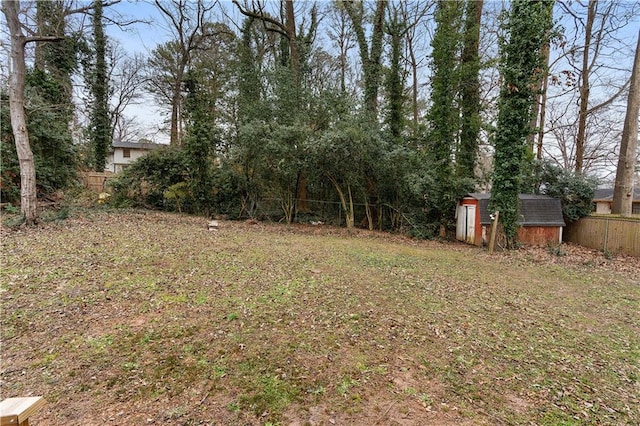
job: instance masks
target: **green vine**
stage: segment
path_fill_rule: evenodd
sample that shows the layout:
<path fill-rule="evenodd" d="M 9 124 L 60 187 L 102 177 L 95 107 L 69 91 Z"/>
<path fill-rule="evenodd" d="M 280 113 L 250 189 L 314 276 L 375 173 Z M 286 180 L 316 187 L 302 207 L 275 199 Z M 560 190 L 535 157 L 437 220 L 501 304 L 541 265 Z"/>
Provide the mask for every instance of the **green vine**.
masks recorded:
<path fill-rule="evenodd" d="M 531 132 L 530 121 L 536 83 L 544 67 L 541 54 L 542 48 L 548 41 L 552 27 L 553 0 L 530 1 L 526 0 L 514 0 L 505 26 L 507 39 L 501 40 L 501 61 L 500 68 L 503 80 L 500 93 L 498 118 L 494 141 L 495 148 L 492 196 L 491 201 L 492 209 L 500 211 L 500 217 L 507 239 L 507 246 L 513 247 L 516 241 L 519 217 L 519 202 L 518 196 L 521 190 L 522 177 L 527 159 L 526 137 Z"/>

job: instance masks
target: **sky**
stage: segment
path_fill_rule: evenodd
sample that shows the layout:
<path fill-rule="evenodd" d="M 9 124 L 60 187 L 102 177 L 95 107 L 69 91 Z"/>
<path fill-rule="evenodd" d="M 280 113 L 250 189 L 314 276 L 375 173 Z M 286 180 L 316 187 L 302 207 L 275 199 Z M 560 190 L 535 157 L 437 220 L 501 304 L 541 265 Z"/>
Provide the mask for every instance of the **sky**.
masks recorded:
<path fill-rule="evenodd" d="M 130 19 L 142 21 L 123 28 L 112 25 L 107 28 L 109 36 L 116 40 L 130 53 L 136 52 L 146 54 L 152 50 L 158 45 L 171 39 L 171 35 L 167 29 L 168 25 L 166 19 L 157 9 L 152 0 L 122 0 L 121 2 L 109 7 L 105 14 L 119 21 Z M 133 106 L 127 113 L 135 115 L 148 126 L 158 128 L 162 122 L 162 118 L 154 106 L 152 100 L 142 105 Z M 637 17 L 634 24 L 628 26 L 622 36 L 628 43 L 634 45 L 637 35 L 639 19 Z M 230 0 L 220 0 L 220 3 L 227 13 L 237 18 L 239 14 Z M 561 16 L 557 7 L 555 19 L 562 25 L 570 28 L 573 24 L 569 16 Z M 485 8 L 502 6 L 502 1 L 485 1 Z M 633 53 L 630 49 L 630 57 L 625 58 L 630 62 L 618 64 L 622 68 L 630 69 Z M 320 0 L 319 4 L 326 4 L 328 0 Z M 631 4 L 631 0 L 621 2 Z M 320 34 L 320 40 L 324 35 Z M 428 79 L 428 73 L 424 77 Z M 427 79 L 423 83 L 428 84 Z"/>
<path fill-rule="evenodd" d="M 158 45 L 171 39 L 170 33 L 166 30 L 168 26 L 164 17 L 157 9 L 152 0 L 123 0 L 118 3 L 109 7 L 104 11 L 106 16 L 118 21 L 129 20 L 138 20 L 134 24 L 124 27 L 113 25 L 107 26 L 107 34 L 121 45 L 123 49 L 131 54 L 136 53 L 147 54 Z M 143 127 L 149 130 L 145 135 L 158 142 L 168 142 L 168 135 L 156 132 L 163 124 L 164 118 L 151 99 L 145 99 L 142 103 L 130 107 L 125 113 L 130 117 L 136 117 Z M 629 25 L 623 36 L 630 44 L 634 44 L 638 31 L 639 18 L 636 18 L 635 25 Z M 222 7 L 230 14 L 237 18 L 239 14 L 230 0 L 219 0 Z M 498 7 L 502 5 L 501 1 L 488 1 L 484 2 L 486 7 Z M 628 62 L 619 64 L 621 68 L 629 69 L 632 59 L 632 50 L 629 57 L 625 58 Z M 422 83 L 428 85 L 428 71 L 425 67 L 425 74 Z M 319 4 L 326 4 L 329 0 L 319 0 Z M 319 39 L 320 43 L 325 34 L 320 34 Z M 567 17 L 555 17 L 561 21 Z M 627 0 L 623 2 L 631 4 L 631 0 Z M 358 52 L 354 48 L 354 55 Z M 3 50 L 7 47 L 3 45 Z"/>
<path fill-rule="evenodd" d="M 125 51 L 131 54 L 138 53 L 146 55 L 159 45 L 172 39 L 171 33 L 167 30 L 169 23 L 164 15 L 157 9 L 152 0 L 124 0 L 109 7 L 105 12 L 105 16 L 111 17 L 115 21 L 137 21 L 127 26 L 108 25 L 107 30 L 108 36 L 123 47 Z M 155 104 L 153 100 L 147 97 L 142 103 L 130 106 L 125 112 L 126 116 L 135 117 L 146 131 L 144 136 L 158 143 L 168 143 L 169 139 L 168 133 L 157 132 L 158 129 L 164 126 L 163 122 L 165 118 Z M 220 0 L 219 2 L 224 12 L 233 15 L 237 13 L 231 0 Z"/>

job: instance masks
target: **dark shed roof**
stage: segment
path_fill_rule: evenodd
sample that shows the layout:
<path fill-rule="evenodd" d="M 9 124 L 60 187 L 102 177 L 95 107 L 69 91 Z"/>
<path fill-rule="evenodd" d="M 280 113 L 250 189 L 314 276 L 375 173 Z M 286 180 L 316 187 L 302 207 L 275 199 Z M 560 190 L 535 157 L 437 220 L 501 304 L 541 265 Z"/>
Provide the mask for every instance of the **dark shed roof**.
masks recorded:
<path fill-rule="evenodd" d="M 594 201 L 612 201 L 614 192 L 614 188 L 602 188 L 604 189 L 599 189 L 595 191 L 594 196 Z M 633 196 L 633 201 L 640 200 L 640 187 L 634 187 Z"/>
<path fill-rule="evenodd" d="M 565 226 L 560 200 L 545 195 L 523 194 L 519 194 L 521 220 L 518 222 L 522 226 Z M 471 193 L 466 196 L 478 200 L 480 211 L 480 221 L 482 225 L 490 225 L 491 221 L 490 212 L 488 207 L 490 198 L 490 193 Z"/>

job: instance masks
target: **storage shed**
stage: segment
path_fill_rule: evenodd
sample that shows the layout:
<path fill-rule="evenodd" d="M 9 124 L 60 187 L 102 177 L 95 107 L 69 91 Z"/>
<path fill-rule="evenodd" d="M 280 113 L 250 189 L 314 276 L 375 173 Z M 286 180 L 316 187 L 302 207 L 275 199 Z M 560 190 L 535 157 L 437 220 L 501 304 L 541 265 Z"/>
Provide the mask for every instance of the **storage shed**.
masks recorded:
<path fill-rule="evenodd" d="M 538 246 L 553 244 L 560 244 L 562 240 L 562 229 L 565 225 L 560 200 L 543 195 L 519 194 L 521 219 L 519 223 L 521 226 L 518 233 L 518 241 L 525 244 Z M 490 193 L 470 193 L 461 199 L 457 206 L 456 215 L 457 222 L 456 231 L 456 239 L 480 246 L 487 243 L 490 236 L 492 220 L 489 208 Z"/>

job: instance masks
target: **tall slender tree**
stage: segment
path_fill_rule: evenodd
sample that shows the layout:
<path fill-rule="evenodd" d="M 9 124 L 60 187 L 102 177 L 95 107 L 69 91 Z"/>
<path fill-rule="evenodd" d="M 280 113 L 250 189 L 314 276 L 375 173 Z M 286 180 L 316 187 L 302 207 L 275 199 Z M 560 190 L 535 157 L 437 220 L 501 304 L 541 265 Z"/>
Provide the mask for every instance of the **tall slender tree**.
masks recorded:
<path fill-rule="evenodd" d="M 371 25 L 371 31 L 370 42 L 367 38 L 366 33 L 366 28 L 364 2 L 351 0 L 343 0 L 342 3 L 351 21 L 353 29 L 355 33 L 362 64 L 362 70 L 364 82 L 364 107 L 374 121 L 377 119 L 378 107 L 378 94 L 381 82 L 382 72 L 381 57 L 382 59 L 384 27 L 385 9 L 387 4 L 387 0 L 380 0 L 376 1 L 376 6 Z"/>
<path fill-rule="evenodd" d="M 638 121 L 640 109 L 640 33 L 639 31 L 631 78 L 626 113 L 620 147 L 615 183 L 612 208 L 612 213 L 624 216 L 631 216 L 632 210 L 634 187 L 634 172 L 637 164 L 638 148 Z"/>
<path fill-rule="evenodd" d="M 210 13 L 218 2 L 206 2 L 202 0 L 175 0 L 165 1 L 155 0 L 155 5 L 165 18 L 167 22 L 167 29 L 175 39 L 171 42 L 176 54 L 171 58 L 175 63 L 172 77 L 170 94 L 171 102 L 170 129 L 170 144 L 180 146 L 182 134 L 180 127 L 183 120 L 182 116 L 183 104 L 183 89 L 182 84 L 184 75 L 187 71 L 194 51 L 200 48 L 204 40 L 212 35 L 207 30 L 206 24 Z M 153 89 L 153 81 L 150 85 Z"/>
<path fill-rule="evenodd" d="M 92 21 L 93 29 L 94 64 L 89 75 L 89 86 L 92 97 L 92 109 L 90 121 L 90 131 L 93 150 L 93 167 L 95 171 L 100 172 L 104 171 L 107 156 L 111 141 L 112 133 L 110 115 L 109 117 L 108 80 L 107 65 L 106 61 L 107 55 L 107 37 L 105 34 L 103 24 L 103 6 L 101 0 L 94 0 L 93 4 L 94 8 Z"/>
<path fill-rule="evenodd" d="M 411 76 L 411 110 L 412 114 L 411 133 L 413 137 L 417 136 L 420 116 L 418 96 L 421 84 L 419 80 L 419 70 L 426 58 L 419 54 L 419 41 L 427 38 L 422 31 L 426 31 L 426 25 L 418 25 L 424 23 L 424 19 L 435 3 L 435 0 L 429 0 L 425 2 L 399 2 L 397 6 L 400 8 L 402 20 L 407 23 L 407 29 L 405 33 L 406 49 L 406 60 Z"/>
<path fill-rule="evenodd" d="M 394 5 L 387 20 L 386 31 L 389 36 L 390 42 L 390 48 L 389 67 L 386 74 L 385 82 L 387 98 L 387 104 L 385 122 L 389 132 L 392 142 L 397 145 L 400 141 L 405 125 L 404 109 L 405 105 L 404 82 L 404 77 L 401 66 L 402 52 L 404 35 L 407 30 L 406 22 L 401 21 L 398 8 Z"/>
<path fill-rule="evenodd" d="M 355 46 L 354 41 L 354 36 L 351 30 L 351 25 L 344 6 L 340 2 L 336 2 L 329 15 L 331 20 L 328 30 L 328 36 L 338 50 L 339 54 L 338 59 L 340 67 L 340 86 L 342 93 L 347 93 L 347 78 L 349 67 L 349 51 Z"/>
<path fill-rule="evenodd" d="M 2 9 L 10 32 L 11 42 L 11 67 L 9 79 L 9 90 L 10 118 L 20 167 L 21 183 L 21 211 L 28 225 L 34 224 L 37 218 L 37 201 L 36 178 L 34 159 L 29 140 L 25 113 L 24 94 L 26 74 L 25 47 L 28 42 L 34 42 L 40 39 L 30 38 L 24 35 L 19 17 L 20 1 L 3 0 Z"/>
<path fill-rule="evenodd" d="M 500 212 L 500 217 L 507 239 L 507 247 L 513 247 L 517 237 L 519 214 L 519 194 L 523 175 L 526 171 L 526 138 L 531 131 L 530 122 L 535 87 L 543 68 L 541 51 L 548 40 L 552 24 L 552 16 L 553 0 L 532 1 L 526 0 L 513 0 L 506 24 L 507 39 L 502 41 L 500 56 L 501 62 L 500 67 L 503 79 L 500 93 L 498 118 L 494 141 L 495 149 L 491 207 Z"/>
<path fill-rule="evenodd" d="M 465 17 L 463 39 L 463 47 L 460 62 L 461 71 L 460 80 L 461 117 L 460 140 L 456 154 L 456 175 L 474 180 L 476 160 L 478 153 L 478 141 L 481 125 L 481 107 L 479 73 L 480 69 L 479 45 L 481 20 L 483 7 L 483 0 L 467 0 L 465 8 Z"/>
<path fill-rule="evenodd" d="M 459 70 L 458 58 L 462 39 L 461 35 L 462 3 L 440 0 L 436 7 L 435 18 L 437 26 L 432 42 L 432 61 L 431 96 L 432 104 L 427 114 L 428 126 L 426 139 L 428 150 L 425 160 L 430 164 L 433 172 L 433 185 L 428 195 L 429 203 L 433 212 L 433 217 L 439 221 L 441 226 L 446 226 L 448 220 L 453 218 L 456 194 L 452 193 L 451 177 L 453 173 L 453 153 L 459 137 L 460 125 L 459 92 Z"/>

